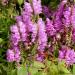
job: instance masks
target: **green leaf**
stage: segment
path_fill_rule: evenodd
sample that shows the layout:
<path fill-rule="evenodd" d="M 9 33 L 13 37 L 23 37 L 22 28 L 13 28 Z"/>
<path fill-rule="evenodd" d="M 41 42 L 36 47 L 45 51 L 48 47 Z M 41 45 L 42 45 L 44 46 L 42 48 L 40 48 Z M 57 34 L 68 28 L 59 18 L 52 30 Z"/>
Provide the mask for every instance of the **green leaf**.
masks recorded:
<path fill-rule="evenodd" d="M 75 63 L 73 66 L 73 74 L 75 74 Z"/>
<path fill-rule="evenodd" d="M 45 65 L 42 63 L 38 61 L 34 61 L 33 66 L 37 68 L 45 68 Z"/>
<path fill-rule="evenodd" d="M 38 71 L 38 69 L 33 67 L 31 67 L 29 68 L 29 72 L 31 75 L 35 75 Z"/>
<path fill-rule="evenodd" d="M 17 75 L 27 75 L 28 74 L 26 66 L 22 65 L 19 67 L 17 67 Z"/>
<path fill-rule="evenodd" d="M 25 0 L 17 0 L 19 5 L 21 5 L 24 1 Z"/>
<path fill-rule="evenodd" d="M 42 74 L 40 75 L 47 75 L 47 73 L 46 72 L 42 72 Z"/>
<path fill-rule="evenodd" d="M 51 61 L 47 60 L 46 61 L 46 65 L 49 67 L 51 65 Z"/>
<path fill-rule="evenodd" d="M 38 72 L 34 75 L 42 75 L 42 72 Z"/>
<path fill-rule="evenodd" d="M 65 63 L 64 62 L 60 62 L 58 65 L 58 70 L 59 68 L 60 73 L 66 74 L 70 74 L 69 70 L 65 67 Z"/>
<path fill-rule="evenodd" d="M 15 69 L 11 71 L 11 75 L 17 75 L 17 73 L 16 69 Z"/>
<path fill-rule="evenodd" d="M 3 41 L 2 37 L 1 39 L 0 37 L 0 43 L 4 42 Z"/>
<path fill-rule="evenodd" d="M 33 48 L 32 50 L 32 54 L 33 56 L 36 52 L 36 51 L 38 44 L 36 43 Z"/>
<path fill-rule="evenodd" d="M 48 75 L 51 75 L 49 74 L 54 75 L 58 75 L 58 73 L 57 64 L 56 66 L 53 62 L 49 67 L 49 70 Z"/>

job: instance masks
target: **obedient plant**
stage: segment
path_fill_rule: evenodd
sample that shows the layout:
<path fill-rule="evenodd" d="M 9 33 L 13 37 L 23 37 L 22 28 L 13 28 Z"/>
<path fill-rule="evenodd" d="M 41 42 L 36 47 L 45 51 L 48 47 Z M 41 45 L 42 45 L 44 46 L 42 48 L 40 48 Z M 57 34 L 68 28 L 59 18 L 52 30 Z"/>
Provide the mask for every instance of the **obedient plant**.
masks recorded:
<path fill-rule="evenodd" d="M 20 64 L 23 60 L 24 59 L 28 60 L 30 58 L 27 56 L 30 56 L 32 61 L 39 61 L 43 63 L 46 60 L 50 60 L 52 61 L 57 58 L 59 63 L 60 62 L 65 61 L 65 64 L 67 64 L 67 66 L 70 66 L 74 64 L 75 62 L 75 53 L 74 49 L 75 39 L 75 4 L 70 3 L 68 0 L 61 0 L 56 10 L 50 12 L 49 8 L 46 8 L 49 6 L 42 6 L 41 4 L 41 0 L 26 0 L 28 1 L 24 1 L 23 10 L 21 11 L 21 15 L 17 16 L 16 17 L 16 23 L 10 27 L 10 32 L 11 32 L 9 40 L 10 40 L 10 44 L 6 54 L 7 54 L 7 58 L 8 62 L 12 62 L 15 61 L 15 62 Z M 40 16 L 43 14 L 44 14 L 44 18 Z M 27 51 L 27 55 L 26 57 L 26 53 Z M 25 58 L 24 56 L 25 54 Z"/>
<path fill-rule="evenodd" d="M 66 62 L 66 64 L 71 65 L 74 63 L 75 63 L 75 54 L 74 50 L 69 48 L 65 47 L 62 46 L 62 48 L 59 52 L 59 59 L 60 61 L 65 60 Z"/>

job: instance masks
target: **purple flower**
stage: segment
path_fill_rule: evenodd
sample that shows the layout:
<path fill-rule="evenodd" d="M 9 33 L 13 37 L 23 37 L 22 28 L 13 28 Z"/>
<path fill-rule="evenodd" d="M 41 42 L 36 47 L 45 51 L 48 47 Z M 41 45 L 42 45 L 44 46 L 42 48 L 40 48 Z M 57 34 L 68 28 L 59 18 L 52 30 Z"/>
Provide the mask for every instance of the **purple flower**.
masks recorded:
<path fill-rule="evenodd" d="M 60 30 L 64 27 L 62 25 L 61 14 L 60 15 L 58 11 L 56 15 L 55 14 L 54 23 L 53 24 L 56 31 L 62 31 Z"/>
<path fill-rule="evenodd" d="M 18 33 L 18 29 L 17 25 L 13 25 L 10 27 L 10 31 L 13 33 Z"/>
<path fill-rule="evenodd" d="M 64 49 L 64 48 L 60 50 L 59 53 L 59 57 L 58 57 L 60 61 L 65 60 L 67 65 L 71 65 L 75 63 L 75 53 L 73 49 L 68 48 Z"/>
<path fill-rule="evenodd" d="M 26 41 L 27 37 L 26 26 L 22 21 L 18 21 L 18 24 L 20 33 L 21 39 L 22 41 Z"/>
<path fill-rule="evenodd" d="M 45 25 L 43 21 L 42 22 L 42 18 L 39 18 L 38 21 L 38 42 L 39 46 L 38 49 L 42 51 L 44 50 L 47 44 L 47 36 L 45 28 Z"/>
<path fill-rule="evenodd" d="M 38 61 L 42 62 L 44 59 L 45 58 L 41 55 L 37 54 L 36 59 Z"/>
<path fill-rule="evenodd" d="M 33 10 L 30 3 L 26 2 L 24 4 L 24 9 L 27 15 L 28 15 L 28 14 L 33 12 Z"/>
<path fill-rule="evenodd" d="M 54 27 L 56 31 L 60 31 L 60 33 L 63 26 L 62 25 L 61 19 L 57 17 L 56 17 L 54 21 Z"/>
<path fill-rule="evenodd" d="M 20 62 L 21 56 L 20 55 L 20 51 L 16 53 L 15 54 L 15 60 L 16 62 Z"/>
<path fill-rule="evenodd" d="M 28 20 L 28 24 L 27 27 L 29 32 L 32 32 L 32 30 L 34 23 L 30 20 Z"/>
<path fill-rule="evenodd" d="M 9 49 L 8 48 L 6 55 L 7 55 L 7 59 L 9 62 L 13 62 L 15 60 L 14 55 L 15 55 L 13 50 Z"/>
<path fill-rule="evenodd" d="M 38 28 L 37 30 L 37 24 L 36 23 L 32 25 L 32 30 L 31 31 L 32 33 L 31 38 L 32 38 L 31 42 L 34 42 L 36 40 L 37 32 Z"/>
<path fill-rule="evenodd" d="M 75 29 L 73 29 L 72 34 L 72 39 L 75 43 Z"/>
<path fill-rule="evenodd" d="M 29 15 L 25 15 L 27 14 L 22 13 L 23 22 L 27 25 L 29 24 L 27 23 L 31 20 L 31 16 Z"/>
<path fill-rule="evenodd" d="M 67 50 L 66 54 L 65 59 L 67 63 L 67 64 L 71 64 L 71 65 L 75 63 L 75 54 L 74 50 Z"/>
<path fill-rule="evenodd" d="M 67 3 L 67 0 L 59 0 L 65 3 Z"/>
<path fill-rule="evenodd" d="M 40 14 L 42 11 L 41 0 L 32 0 L 33 7 L 35 15 Z"/>
<path fill-rule="evenodd" d="M 69 7 L 65 7 L 67 8 L 63 11 L 63 15 L 64 17 L 63 22 L 65 27 L 70 27 L 70 21 L 71 11 L 71 7 L 67 6 Z"/>
<path fill-rule="evenodd" d="M 13 49 L 14 53 L 15 53 L 14 57 L 16 62 L 19 62 L 21 58 L 20 53 L 19 47 L 18 46 L 14 46 Z"/>
<path fill-rule="evenodd" d="M 16 22 L 21 21 L 22 21 L 22 16 L 17 16 L 15 17 L 16 21 Z"/>
<path fill-rule="evenodd" d="M 8 49 L 7 52 L 7 58 L 8 62 L 13 62 L 14 61 L 19 62 L 21 58 L 20 54 L 20 50 L 19 50 L 18 46 L 13 46 L 12 49 Z"/>
<path fill-rule="evenodd" d="M 43 10 L 42 8 L 44 14 L 46 17 L 50 17 L 51 16 L 51 12 L 50 12 L 48 7 L 47 6 L 43 6 Z"/>
<path fill-rule="evenodd" d="M 62 32 L 63 27 L 62 22 L 62 16 L 64 8 L 64 6 L 66 3 L 62 1 L 59 5 L 57 10 L 54 14 L 54 26 L 57 31 Z"/>
<path fill-rule="evenodd" d="M 64 59 L 64 58 L 66 51 L 65 49 L 61 49 L 63 50 L 59 50 L 59 59 L 62 58 L 60 59 Z"/>
<path fill-rule="evenodd" d="M 26 2 L 24 4 L 24 9 L 22 13 L 23 22 L 27 25 L 29 20 L 31 20 L 31 15 L 32 17 L 33 10 L 30 3 Z"/>
<path fill-rule="evenodd" d="M 19 33 L 17 25 L 13 25 L 12 27 L 11 25 L 10 31 L 11 29 L 12 34 L 11 32 L 10 41 L 11 41 L 13 45 L 18 45 L 18 44 L 20 40 L 20 33 Z"/>
<path fill-rule="evenodd" d="M 75 29 L 75 4 L 72 9 L 71 21 L 71 23 L 74 29 Z"/>
<path fill-rule="evenodd" d="M 48 36 L 52 36 L 55 35 L 56 31 L 54 28 L 52 21 L 47 18 L 46 19 L 46 29 Z"/>

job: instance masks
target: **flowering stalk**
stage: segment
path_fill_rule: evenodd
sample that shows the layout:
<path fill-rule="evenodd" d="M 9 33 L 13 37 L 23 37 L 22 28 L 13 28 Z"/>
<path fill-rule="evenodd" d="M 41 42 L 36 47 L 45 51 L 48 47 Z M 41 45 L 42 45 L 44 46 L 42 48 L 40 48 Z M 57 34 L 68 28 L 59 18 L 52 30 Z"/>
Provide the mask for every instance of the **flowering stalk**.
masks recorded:
<path fill-rule="evenodd" d="M 42 11 L 42 9 L 41 0 L 28 0 L 24 2 L 23 11 L 22 9 L 21 15 L 16 17 L 16 22 L 14 26 L 13 24 L 10 28 L 11 33 L 10 36 L 10 47 L 7 51 L 7 60 L 10 62 L 14 62 L 12 61 L 18 62 L 22 61 L 23 57 L 25 59 L 41 61 L 42 62 L 46 59 L 55 59 L 56 56 L 59 60 L 60 61 L 65 60 L 67 65 L 71 65 L 75 63 L 75 54 L 74 50 L 72 46 L 73 44 L 74 46 L 75 40 L 75 29 L 74 25 L 75 21 L 74 22 L 75 16 L 75 5 L 71 4 L 70 2 L 66 0 L 62 0 L 57 9 L 54 13 L 50 15 L 49 10 L 48 8 L 48 13 L 46 13 L 46 20 L 42 20 L 44 19 L 40 17 L 40 14 L 44 13 Z M 65 47 L 64 49 L 62 46 L 63 44 Z M 34 49 L 34 53 L 32 53 L 33 51 Z M 57 54 L 58 51 L 58 55 L 54 55 Z M 25 54 L 24 56 L 21 54 Z M 71 43 L 72 41 L 72 44 Z M 25 63 L 25 60 L 24 61 Z"/>

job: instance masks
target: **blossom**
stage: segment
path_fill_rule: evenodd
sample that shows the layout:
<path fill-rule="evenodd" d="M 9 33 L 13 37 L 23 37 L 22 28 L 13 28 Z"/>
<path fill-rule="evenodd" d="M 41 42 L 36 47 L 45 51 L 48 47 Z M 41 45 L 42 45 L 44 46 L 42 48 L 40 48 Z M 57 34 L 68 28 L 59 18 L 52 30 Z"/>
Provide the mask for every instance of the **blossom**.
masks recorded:
<path fill-rule="evenodd" d="M 36 55 L 36 60 L 42 62 L 44 60 L 44 56 L 39 54 Z"/>
<path fill-rule="evenodd" d="M 75 29 L 73 29 L 72 34 L 72 39 L 75 43 Z"/>
<path fill-rule="evenodd" d="M 22 21 L 22 16 L 17 16 L 15 17 L 16 21 L 16 22 L 21 21 Z"/>
<path fill-rule="evenodd" d="M 8 49 L 6 55 L 7 55 L 7 59 L 9 62 L 13 62 L 15 60 L 14 55 L 15 55 L 12 49 Z"/>
<path fill-rule="evenodd" d="M 67 0 L 62 0 L 63 3 L 67 3 Z"/>
<path fill-rule="evenodd" d="M 26 41 L 27 37 L 26 26 L 22 21 L 18 21 L 18 24 L 20 33 L 21 39 L 22 41 Z"/>
<path fill-rule="evenodd" d="M 62 22 L 62 16 L 64 8 L 64 5 L 67 3 L 62 1 L 59 5 L 58 8 L 54 14 L 54 27 L 58 33 L 58 31 L 61 32 L 62 32 L 63 27 Z"/>
<path fill-rule="evenodd" d="M 57 17 L 56 18 L 54 22 L 54 29 L 55 27 L 56 31 L 60 31 L 61 30 L 63 26 L 62 25 L 61 19 Z"/>
<path fill-rule="evenodd" d="M 41 0 L 32 0 L 33 7 L 35 15 L 40 14 L 42 11 Z"/>
<path fill-rule="evenodd" d="M 69 50 L 71 51 L 67 50 L 66 55 L 65 57 L 66 61 L 67 64 L 71 64 L 71 65 L 75 63 L 75 54 L 74 50 Z"/>
<path fill-rule="evenodd" d="M 11 41 L 13 45 L 18 45 L 18 44 L 20 40 L 20 33 L 19 33 L 17 25 L 12 25 L 10 28 L 11 33 L 12 32 L 10 37 L 10 41 Z"/>
<path fill-rule="evenodd" d="M 42 19 L 40 17 L 38 20 L 38 42 L 39 46 L 38 49 L 43 51 L 44 50 L 46 45 L 47 45 L 47 36 L 45 28 L 45 25 Z"/>
<path fill-rule="evenodd" d="M 75 4 L 72 9 L 71 21 L 72 26 L 75 30 Z"/>
<path fill-rule="evenodd" d="M 32 33 L 31 38 L 32 38 L 31 42 L 34 42 L 36 40 L 37 32 L 38 28 L 37 30 L 37 24 L 35 22 L 32 26 L 32 30 L 31 31 Z"/>
<path fill-rule="evenodd" d="M 8 49 L 6 55 L 7 55 L 7 59 L 9 62 L 13 62 L 14 61 L 19 62 L 21 58 L 20 54 L 20 50 L 19 50 L 18 46 L 13 46 L 12 49 Z"/>
<path fill-rule="evenodd" d="M 42 11 L 43 9 L 43 12 L 46 17 L 50 17 L 51 16 L 51 12 L 50 12 L 48 7 L 47 6 L 43 6 Z"/>
<path fill-rule="evenodd" d="M 27 25 L 29 20 L 31 20 L 31 15 L 32 17 L 33 10 L 30 3 L 26 2 L 24 4 L 24 8 L 22 14 L 22 18 L 24 23 Z"/>
<path fill-rule="evenodd" d="M 53 24 L 51 20 L 48 19 L 50 18 L 46 18 L 46 29 L 48 36 L 52 36 L 55 35 L 56 31 L 54 28 Z"/>
<path fill-rule="evenodd" d="M 70 27 L 70 23 L 71 11 L 71 7 L 67 6 L 69 7 L 65 7 L 67 8 L 63 11 L 64 20 L 63 20 L 65 28 L 66 27 Z"/>
<path fill-rule="evenodd" d="M 59 57 L 58 57 L 60 61 L 65 60 L 67 65 L 71 65 L 75 63 L 75 53 L 73 49 L 67 48 L 69 49 L 65 48 L 67 49 L 64 48 L 60 50 L 59 51 Z"/>
<path fill-rule="evenodd" d="M 14 61 L 19 62 L 20 62 L 21 57 L 20 54 L 20 50 L 18 46 L 14 46 L 13 49 L 15 55 L 14 56 Z"/>
<path fill-rule="evenodd" d="M 25 11 L 27 15 L 33 12 L 33 10 L 30 3 L 26 2 L 24 4 L 24 8 L 23 8 Z"/>

